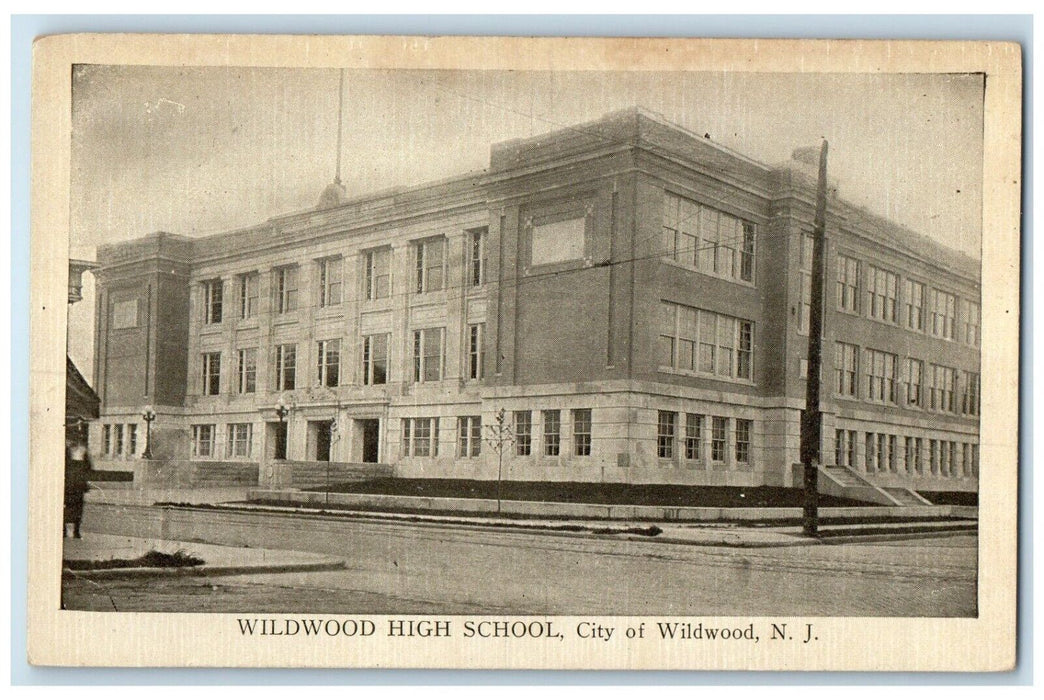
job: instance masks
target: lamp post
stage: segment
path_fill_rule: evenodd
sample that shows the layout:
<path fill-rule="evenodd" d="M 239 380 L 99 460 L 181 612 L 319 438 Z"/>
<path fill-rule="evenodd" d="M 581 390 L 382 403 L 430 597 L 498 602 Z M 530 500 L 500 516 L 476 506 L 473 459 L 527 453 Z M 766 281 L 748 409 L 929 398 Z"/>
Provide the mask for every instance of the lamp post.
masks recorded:
<path fill-rule="evenodd" d="M 156 419 L 156 415 L 151 406 L 147 406 L 142 413 L 142 417 L 146 425 L 146 436 L 145 438 L 146 444 L 141 456 L 144 459 L 152 459 L 151 432 L 151 424 Z"/>

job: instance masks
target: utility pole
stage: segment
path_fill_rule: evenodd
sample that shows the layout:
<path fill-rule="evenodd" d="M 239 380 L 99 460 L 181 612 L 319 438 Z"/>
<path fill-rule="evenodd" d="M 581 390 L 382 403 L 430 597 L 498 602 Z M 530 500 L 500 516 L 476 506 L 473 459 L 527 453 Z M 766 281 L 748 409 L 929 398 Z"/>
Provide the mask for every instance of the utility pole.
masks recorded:
<path fill-rule="evenodd" d="M 485 441 L 498 453 L 497 498 L 497 513 L 501 513 L 501 495 L 503 452 L 506 448 L 515 443 L 515 437 L 511 428 L 505 421 L 506 410 L 502 408 L 494 415 L 494 424 L 485 426 L 486 434 Z"/>
<path fill-rule="evenodd" d="M 811 296 L 808 345 L 808 365 L 806 389 L 806 407 L 801 416 L 801 456 L 803 467 L 804 502 L 802 523 L 804 535 L 814 537 L 818 536 L 818 470 L 821 462 L 822 418 L 820 402 L 822 353 L 824 284 L 824 258 L 826 215 L 827 183 L 826 179 L 828 144 L 824 139 L 820 152 L 813 243 Z"/>

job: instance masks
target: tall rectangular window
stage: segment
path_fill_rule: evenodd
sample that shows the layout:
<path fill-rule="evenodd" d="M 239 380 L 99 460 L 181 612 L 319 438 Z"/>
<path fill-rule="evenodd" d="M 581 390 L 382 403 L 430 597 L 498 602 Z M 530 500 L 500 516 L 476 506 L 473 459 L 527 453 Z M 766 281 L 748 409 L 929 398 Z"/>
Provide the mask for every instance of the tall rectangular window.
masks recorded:
<path fill-rule="evenodd" d="M 702 429 L 703 416 L 698 414 L 686 414 L 685 453 L 686 460 L 701 460 L 701 455 Z"/>
<path fill-rule="evenodd" d="M 432 457 L 438 455 L 438 418 L 403 418 L 402 422 L 403 428 L 403 456 L 408 457 Z"/>
<path fill-rule="evenodd" d="M 906 403 L 910 406 L 921 406 L 923 402 L 924 362 L 913 358 L 906 359 Z"/>
<path fill-rule="evenodd" d="M 458 418 L 458 456 L 464 458 L 480 456 L 482 439 L 482 425 L 480 416 L 464 416 Z"/>
<path fill-rule="evenodd" d="M 473 287 L 480 286 L 486 283 L 486 246 L 487 228 L 482 228 L 469 231 L 467 235 L 468 257 L 468 284 Z"/>
<path fill-rule="evenodd" d="M 542 410 L 543 430 L 543 452 L 545 456 L 559 456 L 560 452 L 561 432 L 561 419 L 559 410 Z"/>
<path fill-rule="evenodd" d="M 343 261 L 341 257 L 337 256 L 318 261 L 319 285 L 319 307 L 324 308 L 340 304 L 342 300 L 343 270 Z"/>
<path fill-rule="evenodd" d="M 118 456 L 123 454 L 124 446 L 124 439 L 123 424 L 113 424 L 113 454 Z"/>
<path fill-rule="evenodd" d="M 213 424 L 192 425 L 193 433 L 193 457 L 210 457 L 214 456 L 214 449 L 215 427 Z"/>
<path fill-rule="evenodd" d="M 365 261 L 366 299 L 373 300 L 388 298 L 391 292 L 391 248 L 382 248 L 369 251 L 365 254 Z"/>
<path fill-rule="evenodd" d="M 932 364 L 930 368 L 932 383 L 930 394 L 929 409 L 946 412 L 955 412 L 954 388 L 956 377 L 956 370 L 949 367 Z"/>
<path fill-rule="evenodd" d="M 736 462 L 742 464 L 750 464 L 750 452 L 752 428 L 753 421 L 748 419 L 735 419 L 735 452 Z"/>
<path fill-rule="evenodd" d="M 888 435 L 888 453 L 889 457 L 888 462 L 888 468 L 890 472 L 897 472 L 897 463 L 898 461 L 897 446 L 898 439 L 896 435 Z"/>
<path fill-rule="evenodd" d="M 855 467 L 857 460 L 857 432 L 853 430 L 849 430 L 847 433 L 847 448 L 848 452 L 847 457 L 847 463 L 849 467 Z"/>
<path fill-rule="evenodd" d="M 846 466 L 846 459 L 847 455 L 846 446 L 846 431 L 841 429 L 835 429 L 835 464 L 838 466 Z"/>
<path fill-rule="evenodd" d="M 217 324 L 222 322 L 223 312 L 223 281 L 218 279 L 203 282 L 204 310 L 204 322 L 207 324 Z"/>
<path fill-rule="evenodd" d="M 111 424 L 105 424 L 102 426 L 103 454 L 108 455 L 112 455 L 112 441 L 111 437 L 112 433 L 111 428 L 112 428 Z"/>
<path fill-rule="evenodd" d="M 898 322 L 897 298 L 898 294 L 898 277 L 893 273 L 871 265 L 868 269 L 867 282 L 867 313 L 869 317 L 891 323 Z"/>
<path fill-rule="evenodd" d="M 532 451 L 532 416 L 530 411 L 513 411 L 513 417 L 514 429 L 516 444 L 516 454 L 519 456 L 529 456 Z"/>
<path fill-rule="evenodd" d="M 137 451 L 137 424 L 132 423 L 126 425 L 127 433 L 127 456 L 133 456 Z"/>
<path fill-rule="evenodd" d="M 711 460 L 714 462 L 721 462 L 725 461 L 726 455 L 727 428 L 727 418 L 718 416 L 713 416 L 711 429 Z"/>
<path fill-rule="evenodd" d="M 920 331 L 924 330 L 924 314 L 925 286 L 918 282 L 906 278 L 903 287 L 903 323 L 908 328 Z"/>
<path fill-rule="evenodd" d="M 897 355 L 869 349 L 866 352 L 867 392 L 866 398 L 871 401 L 890 403 L 896 403 L 896 377 Z"/>
<path fill-rule="evenodd" d="M 257 359 L 257 348 L 244 348 L 237 351 L 237 393 L 241 394 L 254 393 L 256 389 Z"/>
<path fill-rule="evenodd" d="M 860 262 L 853 258 L 839 254 L 837 258 L 837 306 L 839 310 L 855 313 L 859 313 L 859 296 L 860 284 L 859 280 L 860 272 Z"/>
<path fill-rule="evenodd" d="M 295 311 L 298 307 L 298 268 L 294 266 L 277 268 L 274 272 L 274 292 L 276 313 L 283 314 Z"/>
<path fill-rule="evenodd" d="M 388 355 L 390 334 L 377 334 L 363 337 L 363 385 L 379 385 L 386 384 L 388 380 Z"/>
<path fill-rule="evenodd" d="M 276 383 L 275 387 L 276 391 L 292 390 L 296 388 L 296 344 L 283 344 L 276 347 Z"/>
<path fill-rule="evenodd" d="M 803 233 L 801 237 L 799 266 L 800 272 L 800 294 L 798 328 L 800 333 L 807 334 L 809 329 L 811 310 L 812 288 L 812 257 L 814 238 L 811 234 Z"/>
<path fill-rule="evenodd" d="M 980 375 L 977 373 L 962 371 L 960 384 L 962 397 L 961 402 L 961 413 L 965 415 L 970 415 L 975 416 L 979 415 Z"/>
<path fill-rule="evenodd" d="M 226 456 L 230 458 L 241 457 L 249 457 L 251 453 L 251 441 L 252 425 L 248 423 L 228 424 L 228 433 L 226 447 Z"/>
<path fill-rule="evenodd" d="M 413 340 L 414 382 L 438 381 L 442 378 L 443 342 L 444 328 L 432 328 L 413 331 Z"/>
<path fill-rule="evenodd" d="M 246 319 L 253 318 L 258 313 L 259 285 L 259 275 L 256 271 L 239 275 L 238 280 L 239 306 L 239 315 L 240 319 Z"/>
<path fill-rule="evenodd" d="M 660 355 L 661 365 L 672 369 L 749 380 L 753 379 L 753 322 L 669 302 L 661 302 Z"/>
<path fill-rule="evenodd" d="M 481 379 L 483 375 L 483 345 L 485 326 L 484 322 L 477 324 L 470 324 L 468 328 L 468 358 L 467 377 L 472 380 Z"/>
<path fill-rule="evenodd" d="M 978 304 L 967 300 L 962 300 L 961 307 L 962 330 L 961 335 L 961 340 L 966 344 L 973 347 L 978 347 L 980 340 L 980 308 Z"/>
<path fill-rule="evenodd" d="M 931 289 L 929 296 L 930 304 L 927 330 L 933 336 L 952 340 L 955 336 L 956 296 L 937 289 Z"/>
<path fill-rule="evenodd" d="M 572 409 L 574 456 L 590 456 L 592 445 L 592 413 L 591 409 Z"/>
<path fill-rule="evenodd" d="M 837 341 L 835 345 L 835 389 L 838 395 L 849 397 L 857 397 L 857 364 L 858 350 L 857 346 Z"/>
<path fill-rule="evenodd" d="M 415 246 L 416 267 L 415 288 L 416 293 L 422 293 L 441 290 L 444 286 L 445 238 L 441 237 L 417 242 Z"/>
<path fill-rule="evenodd" d="M 753 283 L 755 272 L 756 236 L 756 225 L 721 211 L 665 191 L 663 205 L 663 253 L 664 257 L 706 274 Z"/>
<path fill-rule="evenodd" d="M 865 434 L 865 450 L 864 454 L 866 471 L 875 471 L 877 463 L 877 444 L 876 435 L 870 431 Z"/>
<path fill-rule="evenodd" d="M 677 414 L 669 411 L 658 411 L 657 434 L 657 449 L 658 457 L 664 459 L 672 459 L 674 455 L 674 445 L 676 433 L 676 424 Z"/>
<path fill-rule="evenodd" d="M 204 395 L 218 395 L 220 391 L 221 352 L 209 352 L 202 354 L 201 370 L 202 386 Z"/>
<path fill-rule="evenodd" d="M 317 346 L 318 351 L 317 358 L 317 376 L 319 386 L 330 387 L 335 387 L 339 385 L 340 352 L 340 339 L 318 341 Z"/>

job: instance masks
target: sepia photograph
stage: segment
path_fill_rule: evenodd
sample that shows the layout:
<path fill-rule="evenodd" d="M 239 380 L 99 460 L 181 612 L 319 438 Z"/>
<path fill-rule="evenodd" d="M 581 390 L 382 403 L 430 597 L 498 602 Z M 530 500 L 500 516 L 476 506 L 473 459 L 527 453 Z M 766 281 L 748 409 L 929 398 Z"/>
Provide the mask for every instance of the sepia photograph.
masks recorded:
<path fill-rule="evenodd" d="M 984 361 L 988 250 L 1017 233 L 1018 220 L 987 219 L 988 86 L 985 70 L 899 70 L 729 69 L 718 59 L 676 67 L 493 65 L 363 65 L 350 45 L 318 66 L 225 61 L 68 61 L 66 230 L 50 231 L 68 273 L 68 304 L 47 328 L 65 330 L 64 468 L 44 465 L 60 526 L 33 533 L 59 550 L 48 573 L 56 615 L 89 612 L 132 621 L 137 613 L 209 614 L 240 639 L 286 636 L 504 644 L 545 642 L 682 644 L 816 645 L 821 619 L 980 621 L 986 585 L 1014 586 L 1014 570 L 984 569 L 983 491 L 1014 499 L 1014 441 L 985 449 L 989 405 L 1011 421 L 1010 366 Z M 1017 357 L 1017 332 L 1006 327 L 991 338 L 1004 358 Z M 1018 175 L 1018 151 L 1003 166 Z M 1012 279 L 995 287 L 1006 300 Z"/>

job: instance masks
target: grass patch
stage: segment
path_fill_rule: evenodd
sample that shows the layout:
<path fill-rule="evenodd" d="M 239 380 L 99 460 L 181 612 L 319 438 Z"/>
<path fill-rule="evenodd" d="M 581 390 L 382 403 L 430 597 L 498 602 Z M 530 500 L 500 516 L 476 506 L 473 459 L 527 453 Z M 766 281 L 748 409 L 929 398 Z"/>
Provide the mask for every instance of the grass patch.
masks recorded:
<path fill-rule="evenodd" d="M 603 505 L 640 505 L 674 507 L 709 507 L 728 508 L 751 507 L 801 507 L 803 503 L 803 489 L 763 486 L 753 487 L 696 486 L 664 484 L 637 484 L 566 482 L 538 482 L 506 481 L 501 484 L 501 498 L 505 500 L 580 503 Z M 308 490 L 318 492 L 456 498 L 496 499 L 497 487 L 496 481 L 454 479 L 379 478 L 370 480 L 332 485 L 328 488 L 313 488 Z M 820 507 L 865 506 L 866 502 L 820 494 Z"/>
<path fill-rule="evenodd" d="M 142 556 L 132 559 L 125 559 L 117 558 L 102 560 L 67 560 L 62 563 L 64 567 L 73 571 L 133 568 L 170 568 L 202 566 L 206 561 L 182 550 L 178 550 L 172 553 L 165 553 L 156 550 L 152 550 Z"/>

